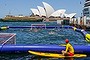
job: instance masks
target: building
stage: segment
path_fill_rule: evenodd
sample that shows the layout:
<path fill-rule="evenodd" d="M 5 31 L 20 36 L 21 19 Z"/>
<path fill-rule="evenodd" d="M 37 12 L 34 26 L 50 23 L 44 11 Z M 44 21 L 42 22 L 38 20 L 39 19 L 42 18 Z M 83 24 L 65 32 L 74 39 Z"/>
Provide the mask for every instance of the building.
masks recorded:
<path fill-rule="evenodd" d="M 90 17 L 90 0 L 85 0 L 84 8 L 83 11 L 83 15 L 87 17 Z"/>
<path fill-rule="evenodd" d="M 55 11 L 53 7 L 47 3 L 46 2 L 42 2 L 43 6 L 44 7 L 38 6 L 36 7 L 38 8 L 31 8 L 32 13 L 35 15 L 37 15 L 41 17 L 43 16 L 47 18 L 54 17 L 65 18 L 63 17 L 68 18 L 73 18 L 76 14 L 77 13 L 66 14 L 66 10 L 64 9 L 60 9 Z"/>
<path fill-rule="evenodd" d="M 86 25 L 89 26 L 90 26 L 90 0 L 85 0 L 85 2 L 83 12 L 83 16 L 85 17 L 86 15 L 86 20 L 85 18 L 86 22 Z"/>

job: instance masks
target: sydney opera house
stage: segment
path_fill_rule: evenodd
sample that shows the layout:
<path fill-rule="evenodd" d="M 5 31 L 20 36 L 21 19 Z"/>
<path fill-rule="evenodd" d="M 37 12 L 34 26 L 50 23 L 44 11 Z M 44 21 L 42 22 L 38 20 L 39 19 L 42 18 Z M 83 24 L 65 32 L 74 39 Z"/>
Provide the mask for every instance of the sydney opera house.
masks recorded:
<path fill-rule="evenodd" d="M 20 15 L 19 16 L 7 15 L 2 19 L 0 20 L 5 21 L 51 21 L 64 20 L 69 20 L 73 18 L 74 16 L 75 18 L 76 13 L 66 14 L 66 10 L 64 9 L 54 10 L 54 8 L 52 6 L 45 2 L 42 2 L 43 6 L 44 7 L 38 6 L 36 7 L 38 8 L 31 8 L 32 14 L 30 16 L 26 16 Z"/>
<path fill-rule="evenodd" d="M 39 6 L 38 5 L 36 10 L 36 8 L 31 8 L 32 13 L 35 17 L 35 15 L 38 16 L 43 17 L 43 16 L 47 18 L 51 17 L 55 17 L 66 18 L 73 18 L 76 14 L 77 13 L 66 14 L 66 10 L 64 9 L 60 9 L 55 11 L 53 7 L 47 3 L 45 2 L 41 2 L 43 3 L 43 7 Z"/>

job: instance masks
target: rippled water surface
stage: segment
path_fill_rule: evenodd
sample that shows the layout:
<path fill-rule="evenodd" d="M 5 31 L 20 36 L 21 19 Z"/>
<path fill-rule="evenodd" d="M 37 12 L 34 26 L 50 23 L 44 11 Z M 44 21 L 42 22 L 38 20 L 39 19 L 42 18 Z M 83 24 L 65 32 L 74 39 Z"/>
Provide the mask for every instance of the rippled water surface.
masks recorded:
<path fill-rule="evenodd" d="M 15 28 L 11 28 L 7 30 L 4 30 L 0 31 L 0 33 L 16 33 L 16 43 L 19 44 L 27 44 L 25 45 L 34 44 L 57 44 L 57 45 L 65 43 L 64 41 L 67 37 L 69 39 L 71 44 L 74 45 L 87 45 L 90 43 L 87 43 L 81 33 L 74 31 L 71 29 L 63 29 L 65 28 L 59 29 L 36 29 L 36 28 L 31 30 L 30 28 L 20 28 L 22 29 L 17 28 L 13 29 Z M 41 60 L 39 59 L 45 60 L 49 60 L 47 59 L 54 60 L 64 60 L 62 59 L 46 58 L 38 57 L 32 58 L 36 55 L 32 55 L 27 53 L 21 53 L 17 54 L 0 54 L 0 58 L 3 60 Z M 0 26 L 30 26 L 32 24 L 46 24 L 48 26 L 57 26 L 57 23 L 55 22 L 42 22 L 44 23 L 40 22 L 0 22 Z M 90 57 L 86 57 L 88 58 L 74 58 L 74 60 L 89 60 L 90 58 Z M 88 33 L 90 33 L 89 30 Z"/>

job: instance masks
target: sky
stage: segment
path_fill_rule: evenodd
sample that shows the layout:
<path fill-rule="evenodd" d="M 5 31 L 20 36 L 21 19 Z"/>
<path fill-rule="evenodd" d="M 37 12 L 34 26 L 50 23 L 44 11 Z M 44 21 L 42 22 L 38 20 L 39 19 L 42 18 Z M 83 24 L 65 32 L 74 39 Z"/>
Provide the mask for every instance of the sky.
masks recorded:
<path fill-rule="evenodd" d="M 43 2 L 45 2 L 51 5 L 55 10 L 62 9 L 66 9 L 66 13 L 68 14 L 73 13 L 78 13 L 76 15 L 77 17 L 81 16 L 82 11 L 84 4 L 84 0 L 0 0 L 0 18 L 2 18 L 9 14 L 17 16 L 20 14 L 24 14 L 22 15 L 27 16 L 31 15 L 31 13 L 32 13 L 30 9 L 33 8 L 37 8 L 37 6 L 41 6 L 44 7 L 42 3 Z"/>

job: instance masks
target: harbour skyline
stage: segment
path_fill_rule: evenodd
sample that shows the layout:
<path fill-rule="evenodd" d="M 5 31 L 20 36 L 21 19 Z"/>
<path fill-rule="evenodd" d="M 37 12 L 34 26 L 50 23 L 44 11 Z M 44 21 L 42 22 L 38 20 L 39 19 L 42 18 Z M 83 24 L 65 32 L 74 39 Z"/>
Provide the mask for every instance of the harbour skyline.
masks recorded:
<path fill-rule="evenodd" d="M 7 0 L 9 1 L 5 0 L 0 0 L 0 18 L 6 17 L 4 16 L 10 14 L 10 15 L 14 15 L 19 16 L 17 15 L 21 14 L 25 16 L 28 16 L 32 14 L 32 13 L 30 9 L 33 8 L 37 8 L 37 6 L 42 6 L 42 7 L 44 6 L 40 3 L 42 2 L 46 2 L 50 4 L 55 10 L 62 9 L 66 9 L 67 13 L 66 11 L 67 14 L 71 13 L 75 13 L 74 12 L 78 14 L 75 16 L 80 16 L 83 9 L 84 1 L 85 0 L 74 0 L 76 1 L 71 0 L 67 1 L 68 0 Z"/>

